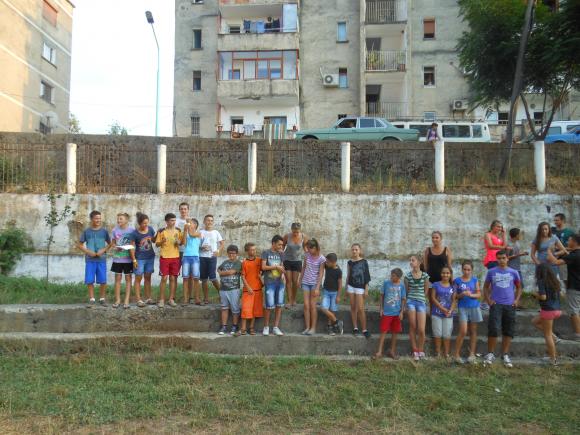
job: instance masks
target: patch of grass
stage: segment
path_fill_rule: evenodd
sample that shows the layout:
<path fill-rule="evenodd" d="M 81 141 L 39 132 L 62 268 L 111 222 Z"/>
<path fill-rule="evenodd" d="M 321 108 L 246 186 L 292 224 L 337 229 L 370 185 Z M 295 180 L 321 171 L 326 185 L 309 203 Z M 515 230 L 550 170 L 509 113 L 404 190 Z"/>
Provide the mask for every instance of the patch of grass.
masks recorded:
<path fill-rule="evenodd" d="M 575 407 L 562 405 L 577 402 L 577 387 L 580 381 L 580 367 L 572 365 L 553 369 L 538 367 L 513 368 L 450 367 L 442 362 L 416 366 L 411 363 L 389 364 L 355 361 L 333 361 L 316 358 L 290 358 L 224 357 L 171 351 L 163 354 L 109 354 L 35 358 L 19 356 L 4 356 L 0 364 L 0 425 L 14 425 L 41 417 L 49 420 L 55 432 L 89 426 L 112 424 L 119 430 L 134 426 L 136 421 L 154 425 L 164 418 L 181 420 L 184 426 L 196 431 L 251 428 L 258 431 L 380 431 L 456 433 L 518 433 L 526 426 L 531 432 L 552 433 L 574 433 L 580 425 L 580 417 Z"/>

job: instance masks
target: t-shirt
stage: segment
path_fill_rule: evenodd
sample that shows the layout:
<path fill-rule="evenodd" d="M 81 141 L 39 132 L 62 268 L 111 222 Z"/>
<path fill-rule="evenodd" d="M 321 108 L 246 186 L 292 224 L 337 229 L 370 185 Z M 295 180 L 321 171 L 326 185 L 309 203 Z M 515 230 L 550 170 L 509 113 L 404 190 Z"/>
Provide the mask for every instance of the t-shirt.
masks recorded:
<path fill-rule="evenodd" d="M 433 289 L 435 298 L 443 308 L 448 309 L 452 308 L 453 296 L 455 291 L 453 285 L 445 286 L 439 281 L 432 284 Z M 440 308 L 433 304 L 432 305 L 432 314 L 439 317 L 447 317 Z"/>
<path fill-rule="evenodd" d="M 312 256 L 308 251 L 305 255 L 305 267 L 302 274 L 302 283 L 308 285 L 316 285 L 320 272 L 320 265 L 326 261 L 325 257 L 321 255 L 316 256 Z"/>
<path fill-rule="evenodd" d="M 551 231 L 560 241 L 563 245 L 564 247 L 568 247 L 567 246 L 569 238 L 575 233 L 569 228 L 564 228 L 560 230 L 559 231 L 556 227 L 552 227 Z"/>
<path fill-rule="evenodd" d="M 158 233 L 156 238 L 156 242 L 165 239 L 160 246 L 160 257 L 169 259 L 174 258 L 179 258 L 179 244 L 181 243 L 183 235 L 181 231 L 177 228 L 170 229 L 164 228 L 166 229 L 160 229 Z"/>
<path fill-rule="evenodd" d="M 186 219 L 182 219 L 181 217 L 177 217 L 175 226 L 181 230 L 183 233 L 186 222 L 187 222 Z M 179 251 L 182 252 L 184 252 L 185 248 L 184 244 L 179 246 Z"/>
<path fill-rule="evenodd" d="M 472 277 L 469 281 L 463 281 L 462 277 L 457 277 L 453 282 L 453 286 L 455 291 L 458 295 L 462 293 L 467 290 L 471 292 L 472 294 L 476 292 L 478 280 L 476 277 Z M 480 302 L 477 298 L 467 297 L 468 296 L 458 299 L 458 308 L 476 308 L 480 306 Z"/>
<path fill-rule="evenodd" d="M 183 251 L 183 256 L 199 257 L 200 253 L 200 249 L 201 239 L 200 237 L 191 237 L 188 233 L 184 233 L 186 241 L 185 248 Z"/>
<path fill-rule="evenodd" d="M 381 289 L 381 293 L 383 296 L 383 316 L 396 316 L 400 315 L 402 307 L 402 300 L 406 298 L 406 291 L 405 286 L 402 280 L 398 283 L 394 284 L 389 280 L 385 280 Z"/>
<path fill-rule="evenodd" d="M 117 226 L 113 230 L 111 234 L 111 238 L 115 241 L 117 248 L 114 249 L 113 258 L 113 263 L 131 263 L 132 261 L 129 250 L 121 249 L 117 247 L 128 245 L 133 241 L 133 232 L 136 230 L 131 226 L 127 226 L 127 228 L 123 229 Z"/>
<path fill-rule="evenodd" d="M 569 289 L 580 290 L 580 249 L 575 249 L 568 254 L 561 257 L 567 264 L 568 279 L 567 288 Z"/>
<path fill-rule="evenodd" d="M 515 298 L 515 290 L 520 281 L 519 275 L 517 271 L 508 267 L 508 268 L 503 269 L 499 267 L 495 267 L 488 271 L 485 279 L 485 283 L 491 283 L 491 299 L 498 304 L 507 305 L 513 305 Z"/>
<path fill-rule="evenodd" d="M 371 280 L 367 259 L 361 259 L 356 261 L 350 260 L 348 261 L 349 277 L 347 284 L 355 288 L 364 288 Z"/>
<path fill-rule="evenodd" d="M 332 268 L 325 265 L 325 274 L 324 279 L 323 288 L 328 291 L 334 292 L 338 291 L 339 287 L 339 280 L 342 279 L 342 271 L 340 267 Z"/>
<path fill-rule="evenodd" d="M 201 242 L 200 257 L 211 258 L 214 252 L 218 251 L 218 245 L 223 239 L 220 233 L 216 230 L 210 230 L 212 231 L 205 230 L 201 230 Z M 209 250 L 204 250 L 203 247 L 209 247 Z"/>
<path fill-rule="evenodd" d="M 282 253 L 269 249 L 262 252 L 261 259 L 266 261 L 266 266 L 277 266 L 282 265 Z M 264 281 L 265 285 L 266 284 L 274 282 L 279 282 L 282 278 L 282 273 L 277 270 L 266 270 L 268 271 L 263 271 Z"/>
<path fill-rule="evenodd" d="M 96 229 L 88 228 L 81 233 L 79 241 L 86 244 L 86 248 L 96 253 L 100 250 L 104 248 L 109 244 L 111 240 L 108 232 L 103 228 Z M 103 256 L 95 257 L 85 256 L 86 262 L 106 262 L 106 254 L 101 255 Z"/>
<path fill-rule="evenodd" d="M 241 287 L 240 281 L 242 264 L 240 260 L 230 261 L 232 260 L 226 259 L 218 268 L 219 271 L 226 271 L 235 270 L 236 272 L 235 274 L 226 276 L 220 276 L 221 290 L 226 291 L 240 289 Z"/>
<path fill-rule="evenodd" d="M 559 241 L 556 236 L 552 235 L 549 240 L 544 240 L 539 243 L 539 246 L 535 246 L 536 244 L 534 240 L 533 244 L 537 249 L 536 256 L 540 263 L 548 263 L 548 250 L 552 247 Z"/>
<path fill-rule="evenodd" d="M 561 309 L 560 300 L 560 292 L 555 289 L 550 288 L 546 286 L 544 282 L 540 280 L 537 284 L 538 286 L 538 294 L 542 295 L 546 295 L 546 300 L 539 300 L 539 304 L 542 310 L 547 311 L 557 311 Z"/>
<path fill-rule="evenodd" d="M 261 258 L 255 257 L 254 259 L 250 259 L 246 258 L 242 263 L 241 274 L 251 287 L 254 291 L 262 289 L 262 282 L 260 278 L 261 270 Z"/>
<path fill-rule="evenodd" d="M 518 255 L 521 253 L 521 249 L 519 241 L 512 242 L 511 240 L 507 242 L 507 247 L 512 249 L 508 250 L 508 254 L 511 258 L 511 256 L 516 256 L 518 257 L 508 260 L 508 267 L 519 271 L 521 268 L 521 257 L 516 255 Z"/>
<path fill-rule="evenodd" d="M 152 227 L 148 226 L 146 234 L 141 234 L 137 228 L 132 234 L 132 239 L 135 243 L 135 255 L 136 259 L 141 260 L 147 260 L 155 258 L 155 252 L 153 248 L 153 240 L 155 235 L 155 231 Z"/>
<path fill-rule="evenodd" d="M 425 282 L 429 280 L 429 275 L 425 272 L 421 272 L 421 277 L 417 279 L 413 277 L 411 270 L 404 276 L 408 283 L 408 299 L 422 302 L 426 302 L 425 289 Z"/>

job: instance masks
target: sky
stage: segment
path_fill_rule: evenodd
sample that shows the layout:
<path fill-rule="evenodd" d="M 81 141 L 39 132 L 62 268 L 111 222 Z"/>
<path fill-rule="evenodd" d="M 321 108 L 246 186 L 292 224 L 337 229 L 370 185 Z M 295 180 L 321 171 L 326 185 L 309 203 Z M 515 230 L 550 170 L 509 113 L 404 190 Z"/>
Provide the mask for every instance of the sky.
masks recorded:
<path fill-rule="evenodd" d="M 155 135 L 155 118 L 157 51 L 151 25 L 146 22 L 145 11 L 150 9 L 155 21 L 155 28 L 160 48 L 159 136 L 172 136 L 174 33 L 174 0 L 72 0 L 75 5 L 73 25 L 70 110 L 79 120 L 83 133 L 95 134 L 106 133 L 113 122 L 118 121 L 131 135 Z"/>

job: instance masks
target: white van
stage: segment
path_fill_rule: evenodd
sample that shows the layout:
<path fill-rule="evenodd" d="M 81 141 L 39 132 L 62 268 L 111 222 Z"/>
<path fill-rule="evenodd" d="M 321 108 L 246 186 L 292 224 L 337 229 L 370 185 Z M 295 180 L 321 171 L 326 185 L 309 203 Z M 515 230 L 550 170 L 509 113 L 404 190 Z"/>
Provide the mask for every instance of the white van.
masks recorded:
<path fill-rule="evenodd" d="M 439 136 L 446 142 L 491 142 L 491 138 L 488 125 L 484 122 L 448 122 L 442 121 L 438 123 Z M 420 130 L 419 141 L 426 141 L 426 134 L 432 123 L 433 122 L 393 121 L 390 123 L 399 128 L 408 128 Z"/>

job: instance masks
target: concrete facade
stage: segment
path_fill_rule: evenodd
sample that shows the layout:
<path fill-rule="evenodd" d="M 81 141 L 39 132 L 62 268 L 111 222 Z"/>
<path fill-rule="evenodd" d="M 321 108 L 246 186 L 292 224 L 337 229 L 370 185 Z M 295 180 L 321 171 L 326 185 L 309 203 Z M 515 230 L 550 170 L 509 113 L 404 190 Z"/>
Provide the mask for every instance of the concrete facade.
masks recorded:
<path fill-rule="evenodd" d="M 68 129 L 71 63 L 72 30 L 74 5 L 69 0 L 1 0 L 0 5 L 0 64 L 2 68 L 0 79 L 0 131 L 56 133 L 65 133 Z"/>

